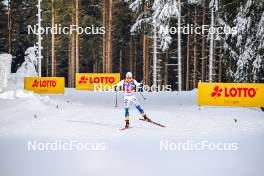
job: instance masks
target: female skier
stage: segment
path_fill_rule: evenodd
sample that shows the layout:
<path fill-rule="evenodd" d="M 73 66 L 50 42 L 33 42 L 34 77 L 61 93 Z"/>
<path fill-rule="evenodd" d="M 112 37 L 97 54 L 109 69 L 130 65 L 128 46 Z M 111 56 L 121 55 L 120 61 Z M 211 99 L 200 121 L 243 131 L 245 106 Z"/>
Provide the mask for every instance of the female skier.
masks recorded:
<path fill-rule="evenodd" d="M 129 128 L 129 106 L 131 102 L 137 109 L 144 119 L 140 119 L 148 122 L 152 122 L 151 121 L 146 115 L 144 111 L 141 107 L 135 96 L 135 93 L 136 87 L 140 87 L 142 83 L 138 83 L 135 79 L 132 78 L 132 74 L 131 72 L 127 72 L 126 74 L 126 78 L 120 81 L 115 87 L 115 89 L 118 87 L 122 87 L 124 92 L 124 98 L 125 116 L 125 129 Z"/>

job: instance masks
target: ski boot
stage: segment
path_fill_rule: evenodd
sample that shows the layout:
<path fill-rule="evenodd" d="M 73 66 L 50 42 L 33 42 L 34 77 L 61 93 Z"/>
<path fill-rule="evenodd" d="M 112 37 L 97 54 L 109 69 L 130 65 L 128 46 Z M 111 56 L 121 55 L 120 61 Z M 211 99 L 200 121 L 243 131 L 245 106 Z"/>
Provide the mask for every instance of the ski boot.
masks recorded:
<path fill-rule="evenodd" d="M 145 115 L 147 114 L 143 114 L 142 117 L 143 115 L 144 121 L 149 122 L 153 121 Z"/>
<path fill-rule="evenodd" d="M 126 124 L 125 125 L 125 129 L 129 128 L 129 120 L 125 120 Z"/>

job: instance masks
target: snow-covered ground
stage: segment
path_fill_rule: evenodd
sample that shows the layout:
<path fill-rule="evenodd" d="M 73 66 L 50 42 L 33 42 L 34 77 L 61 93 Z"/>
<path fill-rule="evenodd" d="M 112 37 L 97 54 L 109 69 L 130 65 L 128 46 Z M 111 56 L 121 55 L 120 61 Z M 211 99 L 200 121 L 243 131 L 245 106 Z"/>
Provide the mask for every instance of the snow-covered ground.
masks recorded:
<path fill-rule="evenodd" d="M 135 108 L 131 107 L 131 124 L 133 128 L 123 131 L 118 131 L 124 124 L 124 111 L 122 107 L 122 94 L 118 93 L 118 108 L 115 107 L 115 94 L 110 92 L 99 92 L 77 91 L 73 89 L 66 89 L 65 95 L 56 95 L 42 96 L 31 94 L 24 94 L 19 91 L 10 91 L 4 95 L 0 93 L 0 139 L 0 176 L 57 176 L 61 175 L 68 176 L 74 175 L 79 176 L 123 175 L 130 176 L 162 175 L 229 176 L 264 176 L 264 170 L 263 166 L 264 160 L 264 112 L 257 108 L 221 107 L 197 107 L 196 102 L 196 92 L 144 93 L 148 100 L 143 100 L 138 93 L 137 98 L 150 118 L 168 126 L 163 128 L 137 120 L 139 116 Z M 74 141 L 83 144 L 87 143 L 102 146 L 97 150 L 84 150 L 60 151 L 56 150 L 50 151 L 28 151 L 28 141 L 42 143 L 51 143 L 58 142 L 67 143 Z M 209 150 L 199 151 L 175 150 L 171 147 L 169 151 L 160 150 L 162 144 L 168 142 L 171 146 L 180 143 L 201 143 L 205 141 L 215 144 L 220 143 L 236 143 L 238 150 L 216 151 Z"/>

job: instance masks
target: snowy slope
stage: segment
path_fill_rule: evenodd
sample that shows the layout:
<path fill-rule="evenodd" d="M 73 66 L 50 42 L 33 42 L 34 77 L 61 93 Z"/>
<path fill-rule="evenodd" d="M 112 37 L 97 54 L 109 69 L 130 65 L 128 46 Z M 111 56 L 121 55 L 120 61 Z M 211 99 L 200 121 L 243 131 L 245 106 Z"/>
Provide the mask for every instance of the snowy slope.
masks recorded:
<path fill-rule="evenodd" d="M 159 175 L 189 175 L 204 176 L 219 175 L 246 176 L 250 175 L 259 176 L 264 175 L 262 164 L 264 160 L 264 155 L 262 151 L 264 147 L 264 114 L 259 108 L 197 107 L 196 102 L 196 92 L 147 93 L 143 94 L 148 98 L 144 101 L 138 94 L 138 98 L 149 117 L 158 122 L 167 125 L 167 128 L 162 128 L 138 120 L 139 115 L 135 109 L 131 107 L 131 121 L 132 129 L 120 132 L 119 130 L 124 124 L 122 102 L 122 94 L 118 94 L 118 107 L 114 108 L 115 98 L 114 93 L 106 92 L 102 93 L 98 92 L 76 91 L 72 89 L 66 89 L 65 95 L 52 95 L 48 97 L 35 95 L 25 96 L 19 96 L 12 99 L 2 99 L 0 94 L 0 175 L 6 176 L 51 175 Z M 52 142 L 59 140 L 66 142 L 73 140 L 81 142 L 100 143 L 105 143 L 106 151 L 28 151 L 28 140 L 43 142 Z M 160 151 L 160 141 L 168 141 L 172 143 L 191 141 L 199 142 L 204 140 L 211 142 L 233 142 L 238 143 L 238 150 L 234 151 Z"/>

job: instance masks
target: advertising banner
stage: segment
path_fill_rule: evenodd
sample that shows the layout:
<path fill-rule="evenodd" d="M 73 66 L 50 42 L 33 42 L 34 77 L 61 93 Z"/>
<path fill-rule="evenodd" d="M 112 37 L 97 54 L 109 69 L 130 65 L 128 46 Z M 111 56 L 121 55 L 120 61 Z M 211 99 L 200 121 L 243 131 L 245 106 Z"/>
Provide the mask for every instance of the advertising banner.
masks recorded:
<path fill-rule="evenodd" d="M 63 77 L 25 77 L 24 80 L 24 89 L 29 91 L 33 91 L 34 93 L 45 94 L 64 94 L 65 88 L 65 78 Z"/>
<path fill-rule="evenodd" d="M 76 73 L 76 89 L 79 90 L 95 90 L 106 91 L 111 90 L 113 86 L 117 84 L 120 80 L 120 74 L 118 73 Z"/>
<path fill-rule="evenodd" d="M 222 106 L 237 106 L 258 107 L 264 107 L 264 84 L 246 83 L 207 83 L 199 82 L 198 85 L 198 104 L 199 106 L 203 105 Z"/>

